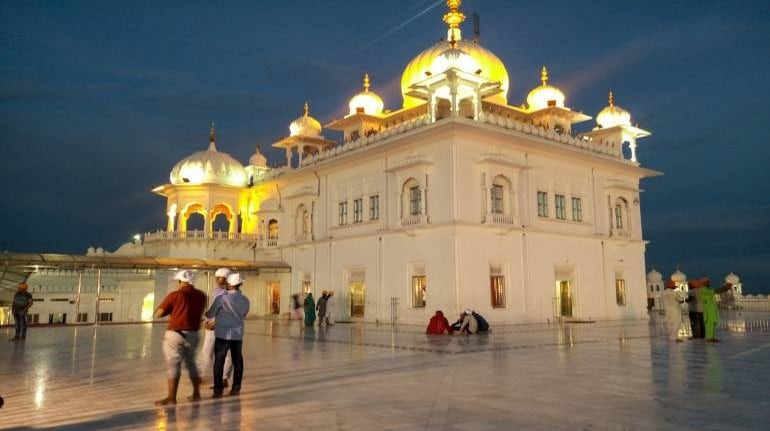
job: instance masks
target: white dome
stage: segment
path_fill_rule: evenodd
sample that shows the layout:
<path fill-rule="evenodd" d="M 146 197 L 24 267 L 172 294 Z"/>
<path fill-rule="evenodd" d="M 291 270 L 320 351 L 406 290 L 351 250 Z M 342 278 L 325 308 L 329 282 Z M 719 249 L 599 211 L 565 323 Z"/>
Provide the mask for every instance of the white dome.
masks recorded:
<path fill-rule="evenodd" d="M 320 137 L 322 129 L 321 124 L 315 119 L 309 115 L 309 106 L 307 101 L 304 106 L 304 114 L 291 122 L 289 127 L 291 136 Z"/>
<path fill-rule="evenodd" d="M 212 124 L 210 135 L 210 143 L 208 149 L 204 151 L 198 151 L 178 162 L 171 170 L 170 179 L 171 184 L 179 185 L 216 184 L 235 186 L 246 186 L 246 173 L 244 167 L 227 153 L 217 152 L 215 138 L 215 131 Z"/>
<path fill-rule="evenodd" d="M 679 270 L 676 271 L 676 272 L 671 275 L 670 279 L 676 283 L 679 284 L 683 283 L 687 281 L 687 276 Z"/>
<path fill-rule="evenodd" d="M 365 73 L 364 82 L 364 91 L 357 94 L 349 101 L 349 116 L 357 114 L 360 111 L 367 115 L 377 116 L 381 115 L 384 109 L 384 103 L 380 96 L 369 90 L 370 84 L 369 75 Z"/>
<path fill-rule="evenodd" d="M 619 107 L 614 104 L 614 97 L 612 91 L 609 94 L 609 105 L 600 111 L 597 115 L 596 120 L 598 125 L 602 128 L 608 128 L 618 126 L 631 126 L 631 117 L 629 112 Z"/>
<path fill-rule="evenodd" d="M 646 275 L 647 282 L 652 283 L 658 283 L 662 282 L 662 277 L 663 277 L 661 273 L 654 269 L 653 269 Z"/>
<path fill-rule="evenodd" d="M 738 284 L 740 282 L 740 278 L 735 274 L 731 272 L 732 273 L 728 274 L 725 278 L 725 282 L 734 285 Z"/>
<path fill-rule="evenodd" d="M 554 106 L 563 108 L 565 97 L 562 91 L 557 88 L 547 84 L 548 78 L 547 70 L 544 65 L 541 72 L 541 77 L 542 85 L 531 90 L 527 97 L 527 102 L 530 111 L 535 111 Z"/>
<path fill-rule="evenodd" d="M 267 167 L 267 160 L 265 156 L 261 152 L 260 146 L 257 146 L 255 152 L 249 159 L 249 165 L 257 167 Z"/>

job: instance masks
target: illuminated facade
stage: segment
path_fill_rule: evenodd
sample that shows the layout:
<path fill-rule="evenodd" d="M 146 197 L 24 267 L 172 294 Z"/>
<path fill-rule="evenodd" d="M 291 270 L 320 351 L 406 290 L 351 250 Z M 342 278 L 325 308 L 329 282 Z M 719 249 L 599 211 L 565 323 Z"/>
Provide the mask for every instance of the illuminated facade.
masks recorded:
<path fill-rule="evenodd" d="M 470 306 L 493 322 L 503 323 L 572 319 L 616 319 L 645 317 L 647 302 L 639 181 L 659 173 L 639 166 L 636 141 L 650 133 L 631 124 L 631 114 L 617 106 L 611 93 L 608 106 L 597 115 L 597 126 L 579 134 L 572 127 L 592 118 L 565 105 L 565 94 L 549 82 L 548 70 L 542 68 L 539 85 L 529 92 L 526 105 L 509 105 L 510 78 L 503 62 L 476 40 L 463 39 L 460 26 L 464 20 L 459 0 L 447 0 L 447 38 L 418 54 L 405 68 L 401 80 L 403 107 L 389 112 L 366 74 L 362 91 L 352 97 L 345 115 L 323 126 L 311 116 L 307 103 L 301 116 L 289 124 L 290 134 L 272 145 L 286 151 L 286 165 L 270 169 L 258 148 L 246 166 L 219 150 L 213 125 L 207 150 L 194 153 L 172 168 L 170 182 L 152 190 L 167 199 L 165 228 L 145 235 L 142 243 L 127 245 L 116 253 L 136 255 L 244 259 L 287 262 L 292 273 L 251 277 L 244 288 L 256 316 L 286 313 L 291 293 L 335 290 L 338 320 L 425 322 L 439 308 L 450 315 Z M 170 287 L 165 274 L 144 287 L 158 299 Z M 342 134 L 337 140 L 324 137 L 324 128 Z"/>

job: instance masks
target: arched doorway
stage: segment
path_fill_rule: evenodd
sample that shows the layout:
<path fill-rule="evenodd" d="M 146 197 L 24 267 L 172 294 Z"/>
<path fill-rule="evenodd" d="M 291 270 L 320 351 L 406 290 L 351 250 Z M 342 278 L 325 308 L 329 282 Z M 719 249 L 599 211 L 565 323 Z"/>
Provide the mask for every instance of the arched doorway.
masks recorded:
<path fill-rule="evenodd" d="M 153 291 L 144 296 L 142 303 L 140 319 L 144 322 L 149 322 L 153 321 L 154 315 L 155 295 Z"/>

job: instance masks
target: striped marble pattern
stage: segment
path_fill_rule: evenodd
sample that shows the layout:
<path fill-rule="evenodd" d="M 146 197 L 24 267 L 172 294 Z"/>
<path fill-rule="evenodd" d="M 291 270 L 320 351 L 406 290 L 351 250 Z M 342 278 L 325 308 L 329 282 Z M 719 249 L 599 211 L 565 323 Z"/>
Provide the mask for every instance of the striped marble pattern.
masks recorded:
<path fill-rule="evenodd" d="M 247 322 L 245 377 L 241 396 L 212 400 L 207 390 L 203 401 L 195 403 L 183 400 L 190 391 L 189 381 L 181 383 L 179 404 L 172 408 L 156 408 L 152 402 L 165 396 L 165 378 L 161 344 L 163 324 L 31 328 L 25 343 L 4 342 L 0 351 L 0 393 L 6 400 L 0 412 L 0 428 L 40 430 L 239 429 L 291 430 L 384 430 L 637 429 L 648 430 L 671 429 L 766 429 L 770 407 L 766 376 L 770 366 L 770 314 L 725 315 L 720 330 L 721 345 L 692 340 L 681 344 L 667 343 L 660 320 L 558 325 L 524 325 L 495 327 L 492 334 L 480 336 L 425 336 L 422 327 L 340 324 L 328 329 L 304 329 L 296 322 L 258 320 Z M 10 338 L 12 328 L 1 329 Z"/>

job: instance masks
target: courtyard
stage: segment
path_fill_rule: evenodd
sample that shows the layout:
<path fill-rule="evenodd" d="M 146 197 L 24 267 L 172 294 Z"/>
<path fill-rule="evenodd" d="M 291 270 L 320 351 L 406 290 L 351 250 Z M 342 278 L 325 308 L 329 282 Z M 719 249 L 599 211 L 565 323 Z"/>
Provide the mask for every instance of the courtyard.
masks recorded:
<path fill-rule="evenodd" d="M 764 313 L 723 314 L 717 336 L 724 342 L 715 344 L 692 340 L 676 345 L 665 340 L 662 315 L 650 320 L 496 326 L 488 336 L 425 336 L 423 326 L 340 323 L 328 329 L 304 328 L 296 321 L 248 320 L 244 345 L 245 369 L 242 393 L 238 396 L 212 400 L 206 383 L 203 401 L 185 401 L 192 388 L 183 376 L 178 405 L 170 408 L 156 408 L 152 402 L 165 396 L 165 368 L 161 349 L 162 323 L 121 325 L 32 327 L 25 342 L 5 343 L 0 351 L 0 393 L 6 401 L 0 412 L 0 428 L 35 430 L 244 429 L 404 430 L 623 429 L 659 430 L 664 429 L 765 429 L 769 407 L 767 371 L 770 367 L 770 314 Z M 12 336 L 13 327 L 1 329 L 6 338 Z"/>

